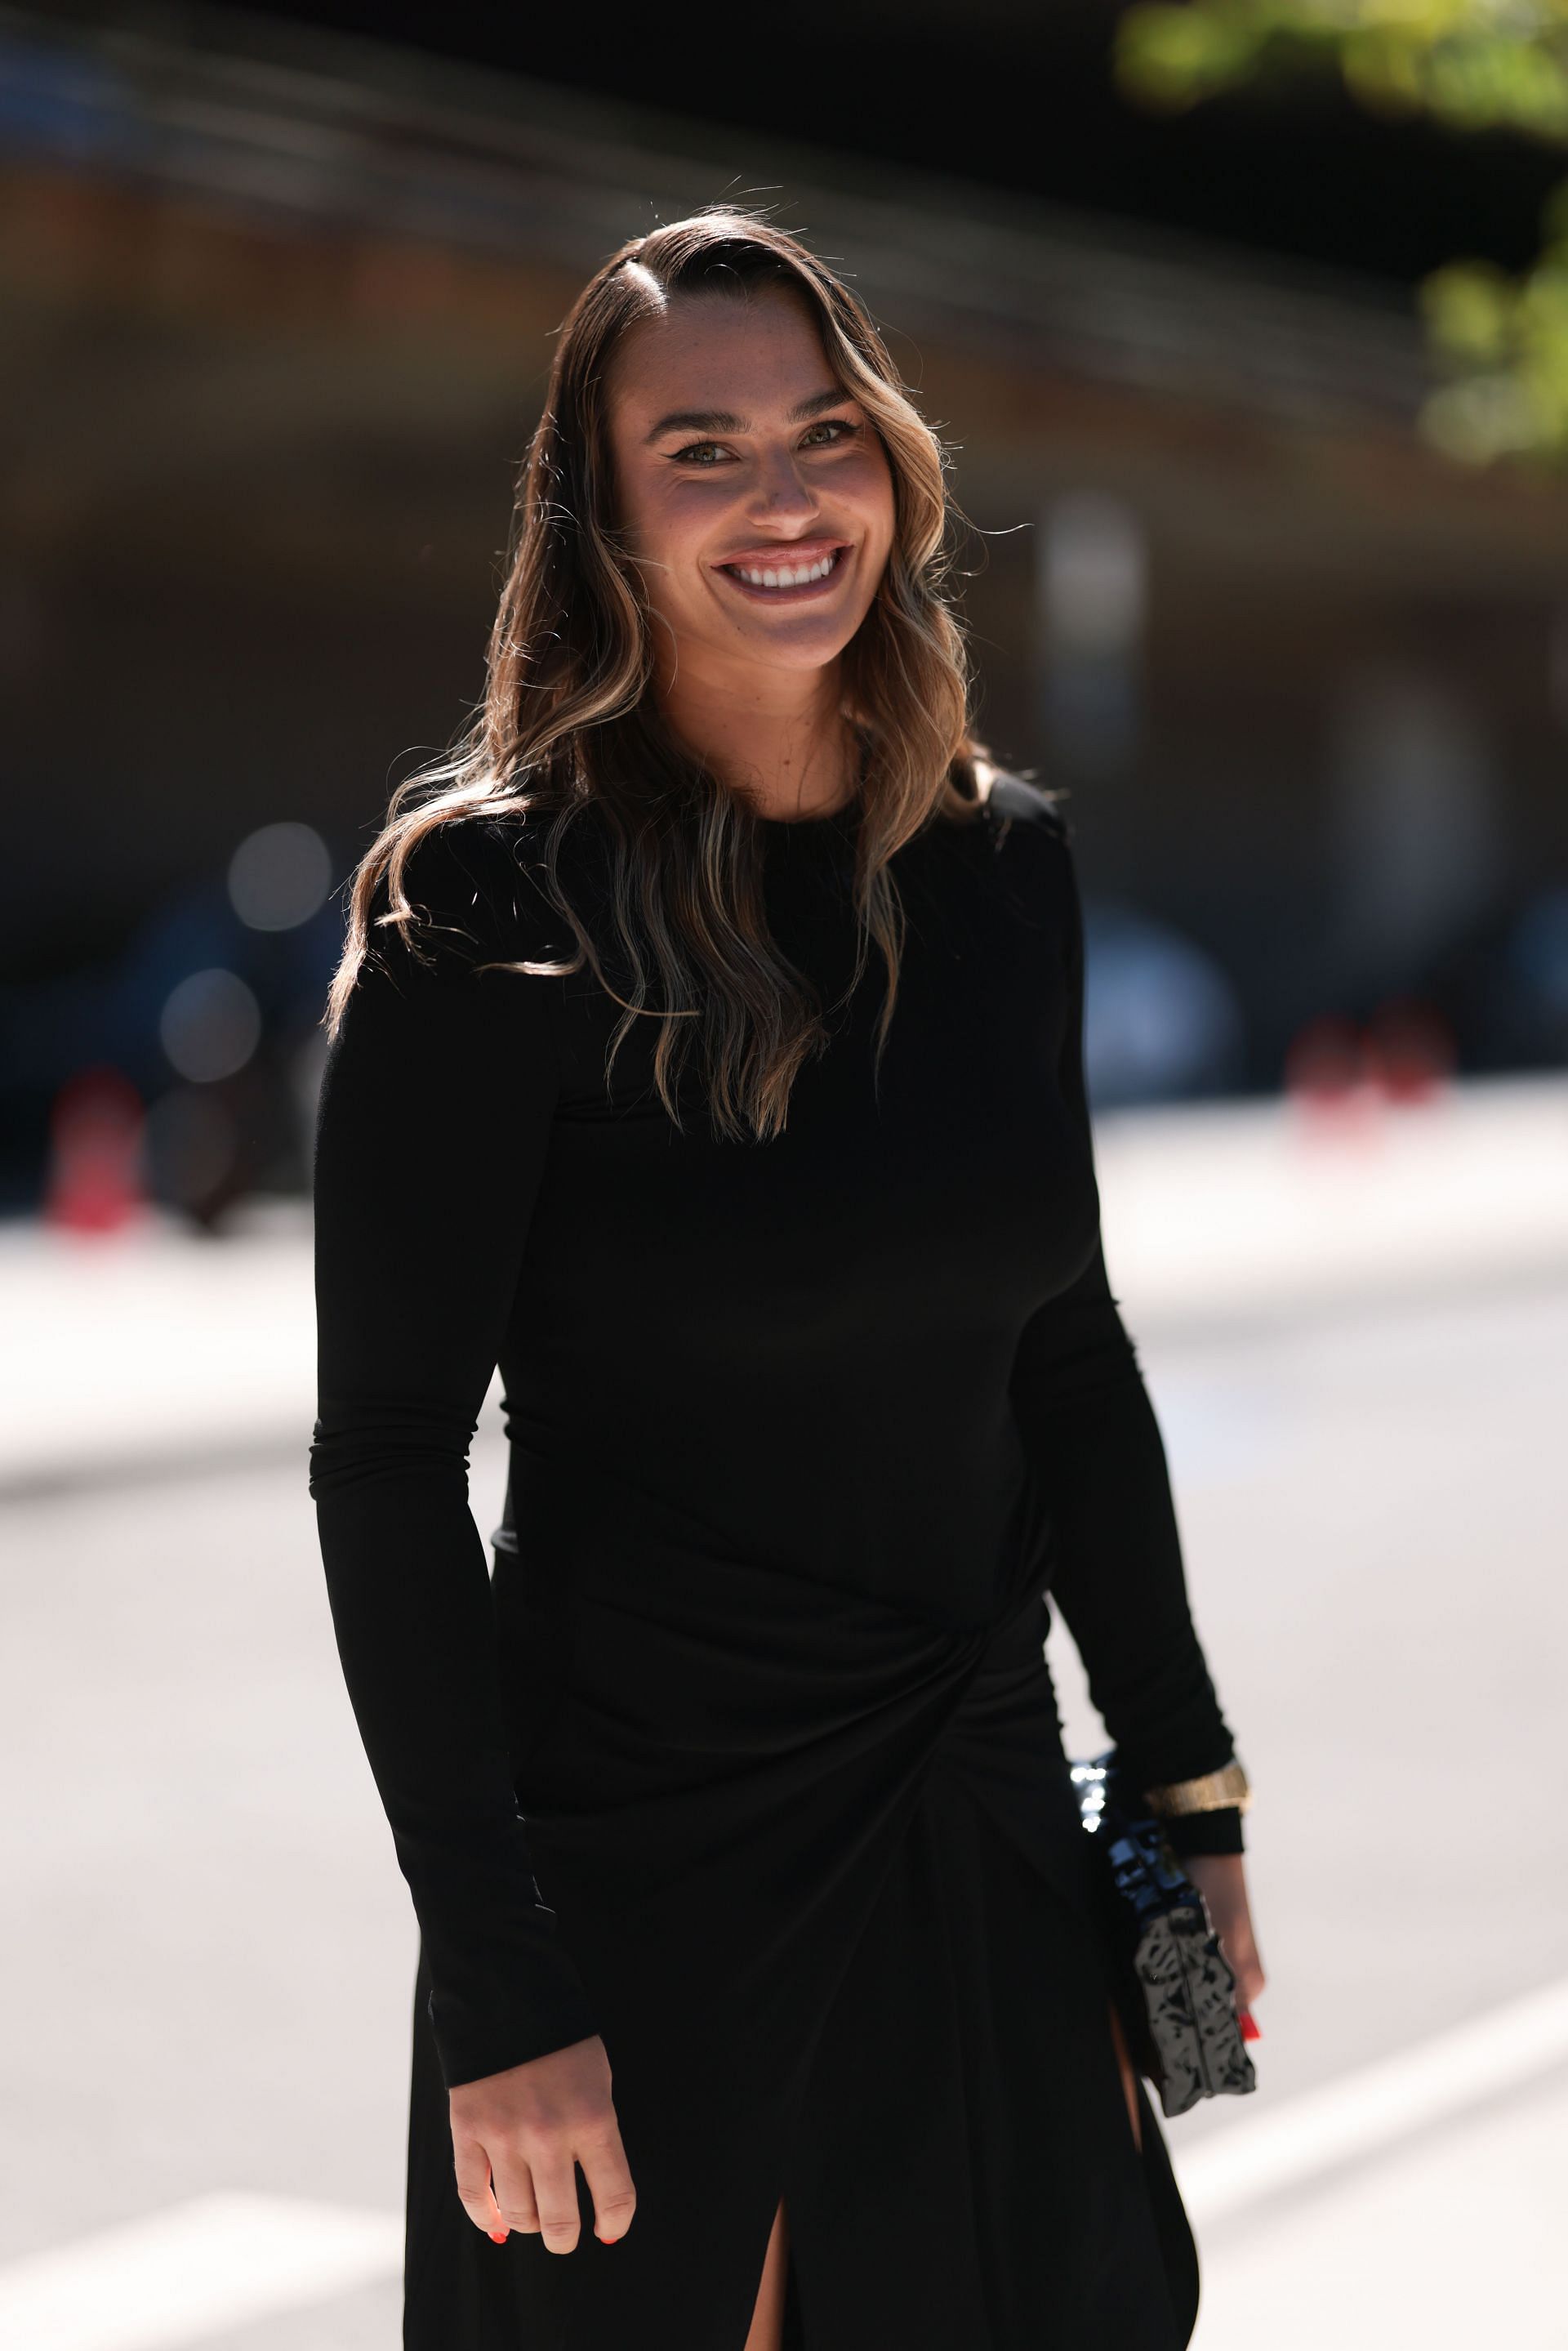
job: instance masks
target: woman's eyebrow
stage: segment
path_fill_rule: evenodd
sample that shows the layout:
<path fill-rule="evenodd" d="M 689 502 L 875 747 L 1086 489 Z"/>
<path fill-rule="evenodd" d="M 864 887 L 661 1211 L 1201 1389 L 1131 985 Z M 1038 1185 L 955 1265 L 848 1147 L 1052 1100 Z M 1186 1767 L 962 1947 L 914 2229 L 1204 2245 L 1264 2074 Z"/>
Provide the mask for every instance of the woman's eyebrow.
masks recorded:
<path fill-rule="evenodd" d="M 646 436 L 649 444 L 669 434 L 678 432 L 694 432 L 714 434 L 746 433 L 750 428 L 749 421 L 727 411 L 693 409 L 672 412 L 659 420 Z M 853 396 L 836 385 L 810 396 L 792 409 L 786 421 L 792 423 L 805 423 L 829 408 L 849 401 Z"/>
<path fill-rule="evenodd" d="M 659 420 L 647 435 L 647 441 L 651 442 L 674 432 L 741 433 L 747 429 L 745 421 L 728 412 L 694 410 L 673 411 Z"/>

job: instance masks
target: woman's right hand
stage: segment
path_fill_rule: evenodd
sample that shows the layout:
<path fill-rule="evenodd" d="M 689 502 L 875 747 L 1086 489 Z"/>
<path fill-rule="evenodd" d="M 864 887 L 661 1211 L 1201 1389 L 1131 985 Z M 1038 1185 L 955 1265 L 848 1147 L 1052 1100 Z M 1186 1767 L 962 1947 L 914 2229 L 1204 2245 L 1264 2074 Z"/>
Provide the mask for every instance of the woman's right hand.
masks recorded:
<path fill-rule="evenodd" d="M 475 2225 L 498 2240 L 511 2231 L 541 2233 L 547 2250 L 564 2254 L 576 2248 L 580 2231 L 576 2166 L 580 2164 L 593 2199 L 596 2236 L 607 2244 L 624 2236 L 635 2211 L 636 2197 L 611 2095 L 611 2071 L 603 2040 L 597 2034 L 516 2066 L 456 2087 L 449 2093 L 456 2182 L 462 2207 Z"/>

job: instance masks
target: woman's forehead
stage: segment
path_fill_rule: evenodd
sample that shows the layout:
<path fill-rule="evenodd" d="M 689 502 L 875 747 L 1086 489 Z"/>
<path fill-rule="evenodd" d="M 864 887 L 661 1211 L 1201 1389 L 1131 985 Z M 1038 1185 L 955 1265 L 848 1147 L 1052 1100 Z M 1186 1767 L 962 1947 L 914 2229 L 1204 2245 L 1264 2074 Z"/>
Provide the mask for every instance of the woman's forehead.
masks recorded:
<path fill-rule="evenodd" d="M 730 424 L 709 423 L 705 429 L 738 431 L 782 421 L 811 396 L 838 389 L 836 376 L 826 360 L 818 327 L 805 298 L 781 287 L 769 286 L 735 292 L 676 294 L 660 315 L 642 319 L 626 332 L 614 358 L 608 385 L 611 405 L 629 427 L 646 434 L 667 415 L 729 416 Z"/>

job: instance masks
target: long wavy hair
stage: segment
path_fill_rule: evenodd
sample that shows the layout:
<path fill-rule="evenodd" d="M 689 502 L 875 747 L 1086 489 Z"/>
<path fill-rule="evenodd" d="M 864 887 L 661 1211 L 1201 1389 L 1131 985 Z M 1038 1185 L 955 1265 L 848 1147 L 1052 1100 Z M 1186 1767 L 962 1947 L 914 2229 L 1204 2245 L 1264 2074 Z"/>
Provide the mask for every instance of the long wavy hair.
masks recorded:
<path fill-rule="evenodd" d="M 895 496 L 894 542 L 873 602 L 843 656 L 844 708 L 862 751 L 854 893 L 857 942 L 849 989 L 859 985 L 874 944 L 888 971 L 876 1041 L 878 1064 L 896 1002 L 905 917 L 888 861 L 935 818 L 972 821 L 981 808 L 980 750 L 968 733 L 969 673 L 962 633 L 944 590 L 952 552 L 945 451 L 901 383 L 883 340 L 862 304 L 799 240 L 745 209 L 722 204 L 627 242 L 592 277 L 563 323 L 542 414 L 520 473 L 507 576 L 488 647 L 486 692 L 455 748 L 396 787 L 382 829 L 351 876 L 346 946 L 323 1018 L 335 1036 L 369 945 L 373 900 L 384 883 L 390 925 L 418 956 L 421 916 L 402 881 L 409 856 L 438 825 L 514 814 L 537 846 L 535 876 L 576 941 L 571 960 L 512 962 L 497 967 L 553 977 L 589 968 L 622 1010 L 607 1050 L 607 1081 L 622 1041 L 639 1019 L 658 1023 L 652 1078 L 672 1121 L 688 1063 L 701 1083 L 714 1132 L 732 1140 L 766 1140 L 783 1130 L 794 1076 L 829 1041 L 821 997 L 771 938 L 763 908 L 762 828 L 754 810 L 675 737 L 657 709 L 649 626 L 616 511 L 605 393 L 612 357 L 627 331 L 685 292 L 743 296 L 761 285 L 789 288 L 810 307 L 831 371 L 864 409 L 889 459 Z M 567 835 L 596 810 L 607 854 L 607 937 L 595 938 L 565 882 Z"/>

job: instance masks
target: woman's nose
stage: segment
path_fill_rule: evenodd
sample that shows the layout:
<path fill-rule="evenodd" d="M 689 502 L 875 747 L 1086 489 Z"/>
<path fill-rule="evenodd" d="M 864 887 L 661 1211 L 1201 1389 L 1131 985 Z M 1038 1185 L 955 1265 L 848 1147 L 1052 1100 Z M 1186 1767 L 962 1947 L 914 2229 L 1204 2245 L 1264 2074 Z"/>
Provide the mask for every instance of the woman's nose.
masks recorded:
<path fill-rule="evenodd" d="M 815 496 L 791 454 L 781 453 L 763 461 L 756 485 L 755 510 L 779 518 L 813 515 L 816 509 Z"/>

